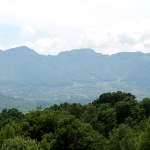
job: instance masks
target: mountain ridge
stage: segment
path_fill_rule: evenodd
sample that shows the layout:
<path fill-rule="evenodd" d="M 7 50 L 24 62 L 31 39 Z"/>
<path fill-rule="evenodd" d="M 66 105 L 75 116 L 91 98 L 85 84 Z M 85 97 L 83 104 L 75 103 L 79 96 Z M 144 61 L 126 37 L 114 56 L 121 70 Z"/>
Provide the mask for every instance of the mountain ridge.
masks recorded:
<path fill-rule="evenodd" d="M 148 93 L 146 88 L 150 86 L 150 81 L 149 77 L 150 71 L 150 53 L 145 54 L 141 52 L 121 52 L 116 54 L 110 55 L 105 55 L 98 53 L 91 49 L 76 49 L 69 51 L 62 52 L 55 56 L 51 55 L 42 55 L 27 47 L 24 46 L 6 50 L 0 53 L 0 84 L 0 94 L 5 89 L 11 89 L 12 91 L 16 91 L 19 89 L 24 89 L 29 96 L 31 94 L 29 90 L 35 89 L 39 90 L 47 88 L 46 96 L 51 95 L 47 93 L 52 89 L 58 89 L 63 86 L 64 90 L 68 89 L 66 95 L 70 93 L 74 94 L 74 92 L 82 97 L 86 97 L 86 92 L 90 98 L 90 94 L 92 94 L 85 91 L 90 91 L 90 89 L 96 89 L 93 93 L 94 95 L 96 90 L 96 94 L 105 92 L 106 91 L 113 91 L 122 89 L 126 91 L 135 91 L 137 88 L 135 95 L 139 94 Z M 81 91 L 78 91 L 78 85 L 80 89 L 82 84 Z M 45 96 L 42 93 L 43 99 Z M 82 89 L 85 92 L 84 95 Z M 55 92 L 57 96 L 57 92 Z"/>

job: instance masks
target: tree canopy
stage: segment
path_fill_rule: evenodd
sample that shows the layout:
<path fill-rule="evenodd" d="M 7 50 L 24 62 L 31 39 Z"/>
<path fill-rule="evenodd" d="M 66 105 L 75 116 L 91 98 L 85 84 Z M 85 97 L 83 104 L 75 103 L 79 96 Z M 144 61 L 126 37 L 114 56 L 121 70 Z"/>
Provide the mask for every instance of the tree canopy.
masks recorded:
<path fill-rule="evenodd" d="M 24 114 L 15 108 L 9 109 L 3 109 L 0 114 L 0 149 L 4 150 L 9 149 L 14 150 L 12 149 L 27 150 L 31 149 L 46 150 L 117 150 L 135 150 L 133 149 L 141 150 L 145 150 L 149 149 L 150 131 L 150 121 L 149 117 L 150 107 L 150 99 L 148 98 L 143 99 L 141 102 L 137 101 L 134 95 L 118 91 L 119 92 L 107 93 L 102 94 L 99 98 L 88 104 L 82 105 L 78 103 L 64 103 L 45 108 L 39 107 Z"/>

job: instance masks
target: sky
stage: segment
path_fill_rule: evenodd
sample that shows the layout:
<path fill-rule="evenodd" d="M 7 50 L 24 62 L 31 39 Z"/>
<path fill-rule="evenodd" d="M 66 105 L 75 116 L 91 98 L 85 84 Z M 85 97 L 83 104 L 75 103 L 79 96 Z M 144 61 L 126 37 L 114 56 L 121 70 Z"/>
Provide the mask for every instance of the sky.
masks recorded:
<path fill-rule="evenodd" d="M 106 54 L 112 54 L 120 52 L 131 52 L 140 51 L 146 53 L 150 52 L 150 0 L 0 0 L 0 49 L 5 50 L 13 47 L 22 46 L 27 46 L 40 54 L 48 55 L 56 55 L 62 51 L 68 51 L 73 49 L 90 48 L 94 50 L 99 53 Z"/>

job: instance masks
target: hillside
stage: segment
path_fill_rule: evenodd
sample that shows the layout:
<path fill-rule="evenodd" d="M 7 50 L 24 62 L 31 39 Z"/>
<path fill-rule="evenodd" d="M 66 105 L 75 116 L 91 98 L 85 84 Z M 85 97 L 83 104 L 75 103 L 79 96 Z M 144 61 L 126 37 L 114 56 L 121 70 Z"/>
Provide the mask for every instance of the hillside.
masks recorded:
<path fill-rule="evenodd" d="M 44 107 L 49 106 L 53 104 L 53 101 L 49 101 L 35 100 L 28 100 L 15 97 L 13 97 L 2 95 L 0 93 L 0 111 L 7 108 L 8 109 L 12 108 L 16 108 L 21 111 L 24 112 L 24 113 L 28 111 L 36 108 L 36 106 L 40 106 L 42 105 Z"/>
<path fill-rule="evenodd" d="M 131 52 L 133 53 L 126 52 L 110 55 L 104 55 L 97 53 L 91 49 L 86 49 L 74 50 L 63 52 L 55 56 L 49 55 L 47 56 L 38 54 L 33 50 L 24 46 L 2 51 L 0 51 L 0 93 L 9 96 L 23 98 L 27 99 L 42 100 L 51 100 L 59 102 L 66 101 L 66 99 L 70 101 L 80 101 L 84 103 L 96 97 L 102 93 L 105 92 L 121 90 L 127 92 L 131 92 L 136 95 L 138 99 L 150 96 L 149 92 L 150 82 L 149 73 L 150 75 L 150 53 L 146 54 L 139 52 Z"/>

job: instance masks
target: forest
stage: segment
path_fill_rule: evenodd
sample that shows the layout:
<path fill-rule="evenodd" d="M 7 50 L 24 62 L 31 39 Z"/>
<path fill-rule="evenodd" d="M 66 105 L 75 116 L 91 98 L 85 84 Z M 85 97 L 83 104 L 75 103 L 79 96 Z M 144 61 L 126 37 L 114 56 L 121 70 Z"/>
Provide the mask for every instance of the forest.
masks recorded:
<path fill-rule="evenodd" d="M 94 100 L 90 103 L 84 105 L 79 103 L 70 103 L 66 102 L 61 104 L 56 104 L 51 106 L 47 108 L 43 108 L 42 106 L 37 106 L 35 110 L 31 110 L 26 113 L 23 113 L 16 108 L 4 109 L 0 112 L 0 149 L 3 150 L 150 150 L 150 118 L 149 120 L 150 113 L 150 98 L 145 98 L 141 101 L 137 101 L 135 96 L 130 93 L 125 93 L 121 91 L 116 92 L 110 92 L 101 94 L 98 98 Z"/>

